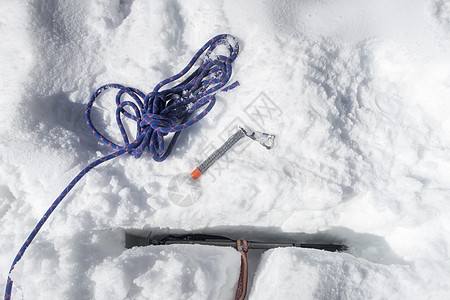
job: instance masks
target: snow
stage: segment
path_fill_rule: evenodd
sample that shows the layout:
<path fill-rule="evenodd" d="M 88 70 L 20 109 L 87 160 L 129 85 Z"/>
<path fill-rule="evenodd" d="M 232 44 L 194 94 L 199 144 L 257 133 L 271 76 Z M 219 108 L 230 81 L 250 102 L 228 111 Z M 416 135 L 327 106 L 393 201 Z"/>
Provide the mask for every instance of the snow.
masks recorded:
<path fill-rule="evenodd" d="M 425 287 L 421 285 L 410 286 L 410 282 L 416 280 L 408 265 L 394 265 L 388 266 L 381 264 L 374 264 L 346 254 L 324 254 L 316 251 L 290 248 L 284 249 L 271 250 L 264 254 L 264 259 L 260 266 L 260 270 L 255 281 L 255 287 L 250 297 L 256 299 L 272 299 L 276 297 L 287 299 L 303 298 L 308 299 L 402 299 L 406 296 L 411 298 L 415 298 L 420 295 Z M 428 297 L 433 298 L 434 294 L 429 294 Z"/>
<path fill-rule="evenodd" d="M 142 248 L 136 248 L 125 251 L 115 258 L 105 260 L 92 271 L 91 279 L 95 282 L 93 295 L 95 299 L 122 299 L 126 298 L 139 299 L 154 299 L 158 298 L 169 299 L 219 299 L 224 294 L 229 294 L 235 284 L 234 279 L 239 276 L 240 260 L 236 259 L 237 252 L 227 249 L 208 246 L 186 245 L 181 246 L 173 245 L 169 246 L 155 246 L 152 251 Z"/>
<path fill-rule="evenodd" d="M 114 82 L 149 91 L 161 80 L 180 71 L 203 44 L 218 33 L 230 33 L 238 38 L 241 51 L 233 65 L 233 80 L 239 80 L 240 86 L 219 96 L 215 107 L 205 119 L 182 133 L 171 156 L 162 163 L 155 163 L 148 154 L 137 160 L 126 155 L 93 169 L 72 191 L 53 214 L 13 271 L 14 288 L 13 299 L 233 299 L 239 275 L 240 254 L 232 248 L 197 246 L 157 246 L 124 248 L 126 232 L 190 231 L 274 238 L 282 233 L 307 241 L 343 242 L 350 247 L 346 254 L 291 248 L 250 252 L 249 299 L 281 298 L 286 299 L 450 299 L 450 101 L 450 1 L 438 0 L 410 1 L 365 0 L 321 1 L 176 1 L 100 0 L 84 1 L 1 1 L 0 38 L 1 122 L 0 133 L 0 271 L 6 276 L 0 286 L 3 291 L 11 261 L 38 220 L 68 183 L 90 161 L 112 152 L 92 135 L 84 122 L 84 109 L 91 93 L 102 84 Z M 177 180 L 186 176 L 236 130 L 238 125 L 276 135 L 274 149 L 268 150 L 249 139 L 240 142 L 196 182 Z M 95 125 L 117 142 L 121 139 L 115 124 L 113 92 L 104 94 L 92 112 Z"/>

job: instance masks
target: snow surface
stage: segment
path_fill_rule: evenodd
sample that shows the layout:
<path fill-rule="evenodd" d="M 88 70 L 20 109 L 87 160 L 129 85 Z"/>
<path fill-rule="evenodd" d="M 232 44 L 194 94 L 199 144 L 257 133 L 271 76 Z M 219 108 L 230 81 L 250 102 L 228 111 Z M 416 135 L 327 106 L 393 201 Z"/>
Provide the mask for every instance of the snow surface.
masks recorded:
<path fill-rule="evenodd" d="M 220 94 L 215 108 L 202 122 L 183 132 L 169 160 L 157 164 L 148 156 L 137 159 L 123 156 L 93 170 L 73 190 L 48 221 L 13 272 L 15 299 L 233 299 L 239 273 L 240 255 L 235 249 L 198 246 L 160 246 L 124 248 L 125 232 L 144 234 L 154 231 L 189 231 L 233 234 L 239 237 L 289 235 L 307 241 L 343 242 L 350 247 L 346 254 L 291 248 L 250 253 L 249 299 L 450 299 L 450 65 L 450 1 L 439 0 L 245 1 L 159 1 L 105 0 L 83 1 L 0 1 L 0 81 L 1 126 L 0 131 L 0 270 L 5 280 L 13 258 L 35 224 L 70 180 L 88 163 L 112 150 L 100 144 L 84 123 L 84 108 L 92 92 L 102 84 L 116 82 L 149 91 L 161 80 L 179 71 L 208 39 L 222 32 L 237 36 L 242 50 L 233 66 L 233 77 L 242 84 L 232 91 Z M 276 134 L 276 146 L 270 151 L 251 141 L 242 142 L 194 183 L 176 181 L 189 173 L 236 129 L 237 124 Z M 111 92 L 102 97 L 94 112 L 94 122 L 111 137 L 119 141 L 113 115 L 114 103 Z"/>

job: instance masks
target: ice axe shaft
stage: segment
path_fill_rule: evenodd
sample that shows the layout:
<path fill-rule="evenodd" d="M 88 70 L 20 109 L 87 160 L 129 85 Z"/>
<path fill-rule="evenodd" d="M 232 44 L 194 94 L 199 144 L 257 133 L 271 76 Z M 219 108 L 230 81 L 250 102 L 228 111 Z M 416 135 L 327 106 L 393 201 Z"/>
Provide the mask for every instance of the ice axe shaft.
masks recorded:
<path fill-rule="evenodd" d="M 126 234 L 126 248 L 131 248 L 135 246 L 160 245 L 187 244 L 227 247 L 236 247 L 237 240 L 223 236 L 206 234 L 184 234 L 154 235 L 152 233 L 147 237 L 143 237 L 130 234 Z M 266 250 L 274 248 L 295 247 L 303 248 L 318 249 L 333 252 L 339 251 L 338 252 L 347 250 L 347 246 L 341 244 L 321 243 L 302 243 L 291 241 L 256 241 L 248 240 L 248 245 L 250 249 L 259 249 Z"/>
<path fill-rule="evenodd" d="M 303 248 L 317 249 L 324 250 L 332 252 L 345 250 L 345 246 L 340 245 L 328 244 L 312 244 L 290 243 L 274 243 L 256 242 L 248 241 L 249 248 L 254 249 L 259 249 L 266 250 L 276 248 L 294 247 Z M 199 245 L 204 245 L 224 247 L 236 247 L 236 241 L 199 241 L 201 240 L 193 241 L 174 240 L 164 242 L 164 245 L 180 244 Z"/>
<path fill-rule="evenodd" d="M 268 133 L 254 132 L 248 133 L 244 128 L 240 127 L 222 146 L 215 151 L 194 170 L 191 174 L 192 178 L 196 179 L 199 177 L 210 167 L 221 157 L 229 150 L 241 139 L 246 136 L 258 142 L 262 145 L 268 149 L 270 149 L 273 147 L 273 143 L 275 136 L 267 134 Z"/>

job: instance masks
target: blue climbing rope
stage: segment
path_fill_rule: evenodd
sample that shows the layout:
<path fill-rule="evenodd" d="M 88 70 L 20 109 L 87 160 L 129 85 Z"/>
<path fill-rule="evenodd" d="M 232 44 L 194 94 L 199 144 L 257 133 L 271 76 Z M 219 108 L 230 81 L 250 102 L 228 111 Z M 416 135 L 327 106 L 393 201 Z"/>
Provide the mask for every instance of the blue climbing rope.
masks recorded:
<path fill-rule="evenodd" d="M 145 94 L 138 89 L 117 84 L 109 84 L 101 86 L 92 94 L 85 111 L 86 121 L 91 131 L 104 143 L 111 147 L 116 151 L 91 163 L 80 172 L 69 184 L 52 204 L 37 224 L 26 240 L 17 254 L 11 266 L 8 276 L 4 299 L 9 300 L 11 296 L 13 282 L 10 276 L 13 269 L 46 221 L 64 198 L 86 173 L 102 163 L 126 153 L 138 158 L 142 155 L 143 151 L 148 148 L 154 160 L 160 162 L 164 160 L 169 156 L 178 137 L 182 130 L 198 122 L 210 112 L 216 102 L 215 93 L 219 91 L 227 91 L 239 85 L 237 81 L 227 86 L 232 73 L 232 63 L 238 55 L 239 47 L 236 39 L 232 35 L 222 34 L 211 39 L 197 52 L 185 68 L 177 74 L 166 79 L 157 84 L 151 93 Z M 96 99 L 104 91 L 113 88 L 119 90 L 116 96 L 116 120 L 124 142 L 124 145 L 117 145 L 102 135 L 93 125 L 90 115 L 91 110 Z M 122 116 L 135 121 L 137 125 L 137 133 L 134 141 L 130 142 L 123 125 Z M 180 83 L 170 88 L 161 91 L 162 87 L 175 81 L 187 74 L 198 60 L 202 60 L 199 67 Z M 174 133 L 169 145 L 165 148 L 164 137 L 170 133 Z M 124 95 L 129 95 L 133 101 L 122 99 Z"/>

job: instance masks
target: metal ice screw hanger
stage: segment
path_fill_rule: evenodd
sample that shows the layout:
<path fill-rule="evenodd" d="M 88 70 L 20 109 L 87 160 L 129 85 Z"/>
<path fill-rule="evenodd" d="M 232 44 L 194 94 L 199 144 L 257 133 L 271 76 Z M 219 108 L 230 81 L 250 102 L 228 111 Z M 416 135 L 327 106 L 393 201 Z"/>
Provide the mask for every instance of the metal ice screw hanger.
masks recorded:
<path fill-rule="evenodd" d="M 273 148 L 275 135 L 271 135 L 266 133 L 258 132 L 254 132 L 248 133 L 244 128 L 240 127 L 237 132 L 232 135 L 222 146 L 215 151 L 194 170 L 191 174 L 192 178 L 197 179 L 222 156 L 238 142 L 242 137 L 246 136 L 256 141 L 257 141 L 267 149 Z"/>

